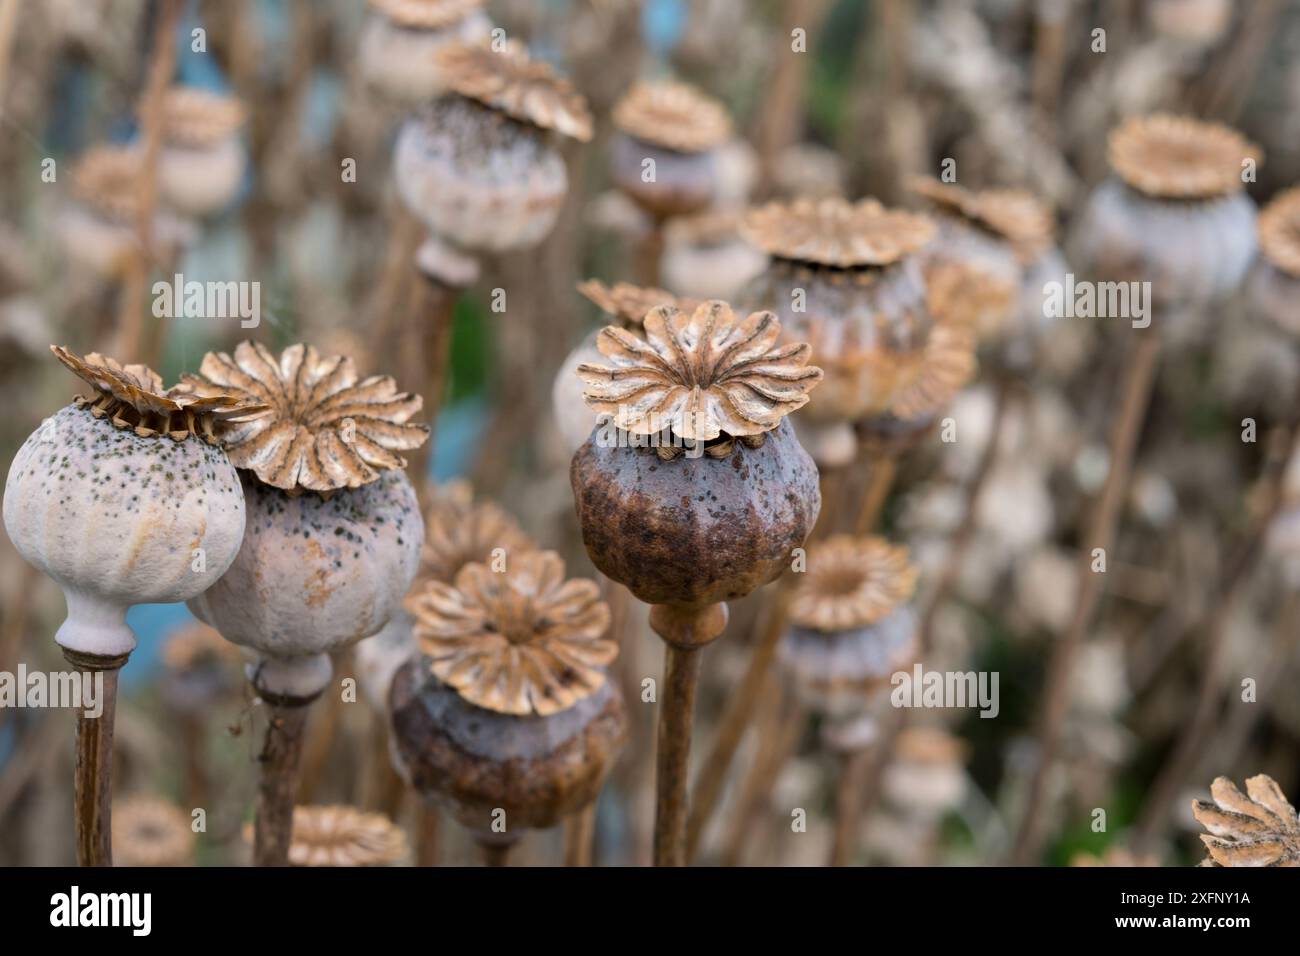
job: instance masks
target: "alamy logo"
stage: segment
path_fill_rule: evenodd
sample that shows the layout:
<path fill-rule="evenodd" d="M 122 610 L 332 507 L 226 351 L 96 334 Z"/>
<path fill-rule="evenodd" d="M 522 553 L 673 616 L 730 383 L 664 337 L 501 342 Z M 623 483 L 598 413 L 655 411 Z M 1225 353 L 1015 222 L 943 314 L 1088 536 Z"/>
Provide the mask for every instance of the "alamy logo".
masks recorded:
<path fill-rule="evenodd" d="M 673 430 L 673 424 L 680 424 L 682 419 L 677 416 L 661 416 L 657 412 L 639 413 L 621 406 L 617 416 L 605 413 L 599 417 L 594 442 L 597 447 L 679 447 L 684 449 L 683 453 L 686 458 L 698 458 L 704 454 L 705 442 L 683 439 Z M 649 434 L 631 431 L 632 424 L 650 430 Z"/>
<path fill-rule="evenodd" d="M 1151 321 L 1151 281 L 1109 282 L 1076 281 L 1074 273 L 1067 273 L 1064 282 L 1052 281 L 1044 284 L 1043 314 L 1047 318 L 1131 318 L 1133 328 L 1147 328 Z"/>
<path fill-rule="evenodd" d="M 943 709 L 979 707 L 981 718 L 995 718 L 1000 711 L 999 694 L 999 672 L 959 672 L 925 671 L 918 661 L 911 672 L 901 671 L 892 674 L 891 683 L 894 687 L 889 698 L 894 707 Z"/>
<path fill-rule="evenodd" d="M 28 671 L 24 663 L 19 663 L 17 673 L 0 670 L 0 708 L 81 708 L 86 718 L 96 719 L 102 715 L 104 704 L 102 672 L 62 671 L 54 672 Z"/>
<path fill-rule="evenodd" d="M 238 318 L 242 328 L 256 328 L 260 323 L 260 281 L 186 281 L 182 273 L 176 273 L 171 282 L 161 281 L 155 282 L 152 288 L 154 298 L 152 310 L 156 318 Z"/>
<path fill-rule="evenodd" d="M 50 925 L 56 927 L 130 927 L 134 936 L 148 936 L 151 931 L 151 893 L 81 893 L 78 886 L 73 885 L 69 893 L 56 893 L 51 898 Z"/>

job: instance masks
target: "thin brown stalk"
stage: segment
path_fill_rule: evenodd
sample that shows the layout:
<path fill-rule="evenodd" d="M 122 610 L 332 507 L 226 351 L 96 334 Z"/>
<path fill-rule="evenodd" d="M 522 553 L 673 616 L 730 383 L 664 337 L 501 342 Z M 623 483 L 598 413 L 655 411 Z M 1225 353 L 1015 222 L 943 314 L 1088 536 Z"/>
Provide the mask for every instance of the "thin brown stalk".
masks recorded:
<path fill-rule="evenodd" d="M 391 819 L 397 818 L 406 789 L 406 785 L 392 765 L 390 757 L 387 723 L 380 715 L 372 715 L 366 758 L 367 769 L 364 773 L 361 800 L 363 806 L 369 810 L 382 813 Z"/>
<path fill-rule="evenodd" d="M 966 485 L 961 522 L 953 535 L 945 561 L 935 586 L 922 613 L 918 629 L 919 657 L 924 657 L 932 643 L 934 622 L 938 613 L 955 587 L 978 526 L 978 509 L 983 492 L 996 461 L 1010 399 L 1011 383 L 1005 376 L 999 377 L 996 387 L 994 411 L 988 440 L 977 463 L 975 471 Z"/>
<path fill-rule="evenodd" d="M 767 805 L 770 792 L 781 770 L 796 748 L 802 735 L 808 714 L 800 704 L 787 705 L 780 700 L 768 712 L 767 719 L 759 728 L 754 759 L 744 780 L 731 815 L 732 825 L 725 839 L 721 862 L 723 866 L 733 867 L 742 864 L 745 847 L 755 831 L 757 819 Z"/>
<path fill-rule="evenodd" d="M 1227 654 L 1230 617 L 1263 550 L 1265 534 L 1283 504 L 1286 467 L 1296 449 L 1300 431 L 1292 424 L 1283 441 L 1276 443 L 1261 480 L 1264 487 L 1263 506 L 1258 510 L 1240 544 L 1226 566 L 1211 605 L 1213 609 L 1207 628 L 1208 636 L 1200 671 L 1200 680 L 1191 718 L 1183 723 L 1178 740 L 1151 787 L 1141 815 L 1129 843 L 1136 853 L 1144 850 L 1167 821 L 1169 808 L 1189 776 L 1204 748 L 1222 704 L 1220 684 L 1224 660 Z"/>
<path fill-rule="evenodd" d="M 565 865 L 571 867 L 591 867 L 593 863 L 594 837 L 596 818 L 596 804 L 593 802 L 581 811 L 571 816 L 564 823 L 564 857 Z"/>
<path fill-rule="evenodd" d="M 867 483 L 859 508 L 855 525 L 855 533 L 859 535 L 871 534 L 877 527 L 886 502 L 897 475 L 898 465 L 897 453 L 890 450 L 884 452 L 870 464 Z"/>
<path fill-rule="evenodd" d="M 77 712 L 74 782 L 75 830 L 78 866 L 112 867 L 111 822 L 112 766 L 118 674 L 129 655 L 109 657 L 78 652 L 63 648 L 64 656 L 86 681 L 102 673 L 101 711 L 98 717 L 88 716 L 83 709 Z"/>
<path fill-rule="evenodd" d="M 842 765 L 836 789 L 834 832 L 830 862 L 832 867 L 842 867 L 850 864 L 855 853 L 860 826 L 862 802 L 861 797 L 866 775 L 871 765 L 870 748 L 863 748 L 843 755 L 841 759 Z"/>
<path fill-rule="evenodd" d="M 661 283 L 661 264 L 665 242 L 665 220 L 655 216 L 648 225 L 646 233 L 642 236 L 637 244 L 635 274 L 642 285 L 648 287 L 659 287 Z"/>
<path fill-rule="evenodd" d="M 1076 603 L 1066 632 L 1054 647 L 1043 692 L 1037 761 L 1030 783 L 1023 816 L 1010 858 L 1013 864 L 1028 865 L 1036 859 L 1045 836 L 1042 818 L 1046 801 L 1046 792 L 1069 705 L 1069 677 L 1103 590 L 1104 576 L 1092 570 L 1093 549 L 1102 549 L 1108 556 L 1114 543 L 1135 449 L 1152 391 L 1160 345 L 1159 335 L 1145 329 L 1138 339 L 1121 387 L 1121 404 L 1108 443 L 1110 467 L 1081 544 L 1078 563 Z"/>
<path fill-rule="evenodd" d="M 690 748 L 700 668 L 700 650 L 724 631 L 727 619 L 727 605 L 719 603 L 696 609 L 659 605 L 651 606 L 650 626 L 665 642 L 665 668 L 660 700 L 656 769 L 656 809 L 653 856 L 655 866 L 686 866 L 687 796 Z"/>
<path fill-rule="evenodd" d="M 153 248 L 153 223 L 158 197 L 157 173 L 162 131 L 162 99 L 174 73 L 176 54 L 176 30 L 182 6 L 180 0 L 160 0 L 140 119 L 143 150 L 137 188 L 136 230 L 138 246 L 128 265 L 121 299 L 116 354 L 129 362 L 140 354 L 145 341 L 145 297 Z"/>
<path fill-rule="evenodd" d="M 789 0 L 784 6 L 781 29 L 775 36 L 772 60 L 775 68 L 768 84 L 763 107 L 757 114 L 757 129 L 754 137 L 759 159 L 760 195 L 769 192 L 778 159 L 783 151 L 797 141 L 801 134 L 802 113 L 809 68 L 814 56 L 811 47 L 829 10 L 827 0 Z M 800 52 L 793 48 L 793 30 L 804 29 L 808 47 Z"/>
<path fill-rule="evenodd" d="M 437 865 L 441 831 L 441 812 L 436 805 L 423 801 L 418 808 L 415 856 L 415 866 L 420 867 L 433 867 Z"/>
<path fill-rule="evenodd" d="M 261 765 L 255 822 L 254 863 L 258 867 L 287 866 L 292 836 L 293 811 L 297 801 L 300 768 L 307 726 L 310 701 L 282 701 L 275 703 L 267 701 L 268 723 L 262 751 L 258 758 Z"/>
<path fill-rule="evenodd" d="M 479 844 L 484 867 L 504 867 L 508 866 L 510 850 L 513 844 L 482 841 Z"/>
<path fill-rule="evenodd" d="M 454 308 L 459 290 L 422 273 L 410 309 L 410 327 L 419 339 L 410 356 L 420 363 L 418 373 L 410 379 L 424 399 L 423 418 L 431 430 L 428 439 L 412 455 L 412 473 L 415 477 L 417 489 L 425 487 L 429 480 L 429 470 L 436 434 L 436 424 L 449 377 Z"/>

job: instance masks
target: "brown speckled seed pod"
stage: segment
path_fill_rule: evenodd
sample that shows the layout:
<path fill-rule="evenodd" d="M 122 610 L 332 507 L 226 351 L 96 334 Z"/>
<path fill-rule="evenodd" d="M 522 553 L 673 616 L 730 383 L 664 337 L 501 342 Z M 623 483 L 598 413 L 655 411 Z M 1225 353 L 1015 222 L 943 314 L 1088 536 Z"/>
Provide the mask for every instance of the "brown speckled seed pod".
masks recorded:
<path fill-rule="evenodd" d="M 596 567 L 646 603 L 702 606 L 738 598 L 775 579 L 789 566 L 791 550 L 801 545 L 815 524 L 821 503 L 817 468 L 798 442 L 790 424 L 783 420 L 757 449 L 737 441 L 729 457 L 715 459 L 707 454 L 665 461 L 650 447 L 613 447 L 595 434 L 579 449 L 571 464 L 571 478 L 584 544 Z"/>
<path fill-rule="evenodd" d="M 523 829 L 550 827 L 594 802 L 628 733 L 625 708 L 615 683 L 608 681 L 594 694 L 553 715 L 524 717 L 497 713 L 473 705 L 431 673 L 431 660 L 417 656 L 399 669 L 393 681 L 390 698 L 393 760 L 414 790 L 446 807 L 456 820 L 482 838 L 502 837 L 491 832 L 495 811 L 504 809 L 507 840 L 517 837 Z"/>

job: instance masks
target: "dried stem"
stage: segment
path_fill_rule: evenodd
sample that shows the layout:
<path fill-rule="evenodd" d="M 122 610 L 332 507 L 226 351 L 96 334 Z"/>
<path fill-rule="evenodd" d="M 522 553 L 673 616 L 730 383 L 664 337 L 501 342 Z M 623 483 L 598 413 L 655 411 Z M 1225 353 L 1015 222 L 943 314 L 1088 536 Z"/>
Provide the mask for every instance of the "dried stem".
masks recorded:
<path fill-rule="evenodd" d="M 480 848 L 484 867 L 504 867 L 508 865 L 510 851 L 513 844 L 508 842 L 479 841 Z"/>
<path fill-rule="evenodd" d="M 139 354 L 144 341 L 145 295 L 153 246 L 153 221 L 157 203 L 157 173 L 162 131 L 162 99 L 174 73 L 176 54 L 175 36 L 182 5 L 180 0 L 160 0 L 141 113 L 141 139 L 144 146 L 137 188 L 136 228 L 138 247 L 128 266 L 119 310 L 119 335 L 115 353 L 129 361 Z"/>
<path fill-rule="evenodd" d="M 1047 786 L 1069 705 L 1069 680 L 1076 657 L 1102 593 L 1103 576 L 1092 569 L 1094 548 L 1109 554 L 1115 538 L 1136 445 L 1152 392 L 1160 343 L 1159 336 L 1150 330 L 1141 332 L 1122 384 L 1120 410 L 1108 442 L 1109 470 L 1080 546 L 1076 602 L 1068 629 L 1054 647 L 1042 696 L 1043 705 L 1039 733 L 1038 761 L 1031 778 L 1024 813 L 1011 856 L 1012 864 L 1029 865 L 1037 856 L 1044 837 L 1041 825 Z"/>
<path fill-rule="evenodd" d="M 420 362 L 419 373 L 410 379 L 419 389 L 424 399 L 423 420 L 429 425 L 430 433 L 427 441 L 413 453 L 412 472 L 415 476 L 417 489 L 424 487 L 429 480 L 429 471 L 435 440 L 437 419 L 448 380 L 453 324 L 453 314 L 458 290 L 421 272 L 410 310 L 411 328 L 419 339 L 418 347 L 414 347 L 408 357 Z"/>
<path fill-rule="evenodd" d="M 594 801 L 581 811 L 571 816 L 564 823 L 564 862 L 567 867 L 591 867 L 593 863 L 594 837 L 596 818 L 596 805 Z"/>
<path fill-rule="evenodd" d="M 897 475 L 898 465 L 897 452 L 890 450 L 885 452 L 869 466 L 868 480 L 856 519 L 855 532 L 859 535 L 871 534 L 876 528 Z"/>
<path fill-rule="evenodd" d="M 1283 440 L 1275 443 L 1261 481 L 1264 487 L 1264 502 L 1225 568 L 1210 606 L 1213 610 L 1207 627 L 1208 637 L 1201 666 L 1200 681 L 1191 718 L 1183 723 L 1181 733 L 1170 755 L 1155 779 L 1129 845 L 1140 853 L 1167 821 L 1168 810 L 1196 763 L 1211 732 L 1221 704 L 1220 682 L 1227 649 L 1231 614 L 1263 548 L 1265 534 L 1283 504 L 1286 467 L 1296 450 L 1299 431 L 1293 423 Z"/>
<path fill-rule="evenodd" d="M 781 770 L 799 743 L 808 715 L 800 704 L 786 707 L 779 691 L 774 691 L 775 702 L 758 728 L 754 759 L 741 785 L 739 795 L 731 814 L 732 824 L 726 838 L 721 860 L 722 865 L 732 867 L 740 865 L 747 841 L 753 833 L 756 818 L 767 804 L 768 795 Z M 773 681 L 774 688 L 779 686 Z"/>
<path fill-rule="evenodd" d="M 101 712 L 97 717 L 88 716 L 83 709 L 77 712 L 74 784 L 75 833 L 78 866 L 112 866 L 111 829 L 111 809 L 113 746 L 118 674 L 130 655 L 105 656 L 83 653 L 63 648 L 64 658 L 87 680 L 102 672 L 102 688 L 99 693 Z"/>
<path fill-rule="evenodd" d="M 690 747 L 696 694 L 700 670 L 699 650 L 723 633 L 727 620 L 727 605 L 720 603 L 695 609 L 661 605 L 651 606 L 650 626 L 665 642 L 665 673 L 661 693 L 657 745 L 656 812 L 653 855 L 655 866 L 684 866 L 686 861 L 687 794 Z"/>
<path fill-rule="evenodd" d="M 802 29 L 809 44 L 813 43 L 828 11 L 827 0 L 789 0 L 784 5 L 781 28 L 775 35 L 772 56 L 775 68 L 768 85 L 763 107 L 757 114 L 757 129 L 754 136 L 759 158 L 760 194 L 768 194 L 773 180 L 777 162 L 782 152 L 799 138 L 809 66 L 814 55 L 810 49 L 794 50 L 792 34 L 796 28 Z"/>
<path fill-rule="evenodd" d="M 635 273 L 641 285 L 648 287 L 659 287 L 661 283 L 661 264 L 665 241 L 665 219 L 655 216 L 651 221 L 644 236 L 639 240 L 636 250 L 636 266 Z"/>
<path fill-rule="evenodd" d="M 277 702 L 266 701 L 269 718 L 262 752 L 259 757 L 261 767 L 255 823 L 254 862 L 257 867 L 287 866 L 292 834 L 293 811 L 296 804 L 300 766 L 305 738 L 310 700 L 292 700 L 282 699 Z"/>
<path fill-rule="evenodd" d="M 415 855 L 415 865 L 419 867 L 433 867 L 437 865 L 441 826 L 441 813 L 436 805 L 423 801 L 418 809 Z"/>
<path fill-rule="evenodd" d="M 849 865 L 855 852 L 860 825 L 862 804 L 862 795 L 867 773 L 871 765 L 870 748 L 862 748 L 843 755 L 840 776 L 836 789 L 835 821 L 830 866 L 841 867 Z"/>
<path fill-rule="evenodd" d="M 918 629 L 918 656 L 923 658 L 932 644 L 932 632 L 935 618 L 955 586 L 978 525 L 978 510 L 981 497 L 996 460 L 1010 400 L 1011 382 L 1004 376 L 997 381 L 993 419 L 988 440 L 982 452 L 974 473 L 966 486 L 962 519 L 952 538 L 943 568 L 922 614 Z"/>

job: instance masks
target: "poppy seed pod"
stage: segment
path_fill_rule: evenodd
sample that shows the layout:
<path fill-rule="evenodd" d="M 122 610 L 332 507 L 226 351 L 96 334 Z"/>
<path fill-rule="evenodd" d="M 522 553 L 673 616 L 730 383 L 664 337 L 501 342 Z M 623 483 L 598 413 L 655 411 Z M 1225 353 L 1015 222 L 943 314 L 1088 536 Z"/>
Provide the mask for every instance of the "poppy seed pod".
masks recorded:
<path fill-rule="evenodd" d="M 512 42 L 499 53 L 486 46 L 450 45 L 437 57 L 451 92 L 435 101 L 402 126 L 394 151 L 394 176 L 403 201 L 441 240 L 470 251 L 497 252 L 534 246 L 552 230 L 568 189 L 565 160 L 554 141 L 555 132 L 584 141 L 591 138 L 591 118 L 583 98 L 542 63 L 531 61 L 522 46 Z"/>
<path fill-rule="evenodd" d="M 62 585 L 69 615 L 55 636 L 61 647 L 81 654 L 111 657 L 129 654 L 136 641 L 124 619 L 133 604 L 186 601 L 212 585 L 235 559 L 245 529 L 245 500 L 234 468 L 213 436 L 214 418 L 256 413 L 261 405 L 234 393 L 216 390 L 201 398 L 164 390 L 158 376 L 145 366 L 126 366 L 94 353 L 82 358 L 62 348 L 51 347 L 57 358 L 94 389 L 89 397 L 81 397 L 48 419 L 20 448 L 9 470 L 2 509 L 7 533 L 22 557 Z"/>
<path fill-rule="evenodd" d="M 420 397 L 397 392 L 392 378 L 374 376 L 360 381 L 351 360 L 340 356 L 322 358 L 310 346 L 292 345 L 277 359 L 261 345 L 245 342 L 233 354 L 208 353 L 197 376 L 187 376 L 185 386 L 200 396 L 221 388 L 259 397 L 270 409 L 228 428 L 224 435 L 232 462 L 241 470 L 249 517 L 243 545 L 229 570 L 210 590 L 190 603 L 191 610 L 231 642 L 255 649 L 261 660 L 249 669 L 257 690 L 294 699 L 314 697 L 330 678 L 328 654 L 380 631 L 399 607 L 418 565 L 424 532 L 415 493 L 402 470 L 406 462 L 397 452 L 420 446 L 428 430 L 407 420 L 421 408 Z"/>
<path fill-rule="evenodd" d="M 770 309 L 778 315 L 789 339 L 811 342 L 814 358 L 827 374 L 826 395 L 819 389 L 805 414 L 827 420 L 852 420 L 887 410 L 900 390 L 900 365 L 921 355 L 935 322 L 929 305 L 920 252 L 934 237 L 936 227 L 922 215 L 887 209 L 870 198 L 857 203 L 830 199 L 772 203 L 751 211 L 741 230 L 748 240 L 771 257 L 768 267 L 736 296 L 742 307 Z"/>
<path fill-rule="evenodd" d="M 812 709 L 837 718 L 866 712 L 895 672 L 911 664 L 917 654 L 917 619 L 908 601 L 915 589 L 917 572 L 908 560 L 906 550 L 877 537 L 837 536 L 809 550 L 806 572 L 800 578 L 791 599 L 789 614 L 790 627 L 778 648 L 778 659 L 791 677 L 796 690 Z"/>
<path fill-rule="evenodd" d="M 665 231 L 665 246 L 661 268 L 664 283 L 676 291 L 695 298 L 732 300 L 737 292 L 766 268 L 766 256 L 742 239 L 739 233 L 739 219 L 732 213 L 706 212 L 691 216 L 678 218 L 669 223 Z"/>
<path fill-rule="evenodd" d="M 167 91 L 162 101 L 162 143 L 158 160 L 158 182 L 160 194 L 168 206 L 190 217 L 205 217 L 220 211 L 234 199 L 242 182 L 247 163 L 246 151 L 237 134 L 246 119 L 242 104 L 232 98 L 193 88 L 177 87 Z"/>
<path fill-rule="evenodd" d="M 359 47 L 359 63 L 362 75 L 368 84 L 397 101 L 411 104 L 429 101 L 447 90 L 436 60 L 438 52 L 451 43 L 479 43 L 488 39 L 492 23 L 482 8 L 483 0 L 370 0 L 371 11 L 362 29 Z"/>
<path fill-rule="evenodd" d="M 1258 238 L 1261 255 L 1248 279 L 1247 290 L 1251 309 L 1292 335 L 1300 335 L 1300 311 L 1295 306 L 1300 300 L 1300 187 L 1293 187 L 1275 196 L 1261 211 L 1258 221 Z"/>
<path fill-rule="evenodd" d="M 515 554 L 501 573 L 474 562 L 463 567 L 452 584 L 429 580 L 407 599 L 421 653 L 406 663 L 393 680 L 391 699 L 393 760 L 417 792 L 442 803 L 479 838 L 492 838 L 495 815 L 504 810 L 509 841 L 522 829 L 550 827 L 593 802 L 628 732 L 624 707 L 618 688 L 607 680 L 604 668 L 617 656 L 617 644 L 606 637 L 611 615 L 592 580 L 565 580 L 563 562 L 554 551 Z"/>
<path fill-rule="evenodd" d="M 139 246 L 137 215 L 138 187 L 142 159 L 137 149 L 129 147 L 98 146 L 86 151 L 71 171 L 72 189 L 75 200 L 60 211 L 57 226 L 60 239 L 70 259 L 100 276 L 111 279 L 119 278 Z M 164 258 L 193 239 L 194 227 L 161 209 L 154 216 L 152 237 L 155 251 Z"/>
<path fill-rule="evenodd" d="M 1017 314 L 1026 266 L 1042 254 L 1051 241 L 1052 223 L 1049 211 L 1031 195 L 1020 190 L 996 189 L 973 191 L 928 177 L 913 177 L 909 183 L 911 190 L 929 202 L 939 230 L 936 239 L 925 248 L 927 282 L 931 287 L 931 305 L 939 319 L 970 326 L 982 339 L 1001 335 Z"/>
<path fill-rule="evenodd" d="M 1158 114 L 1130 119 L 1110 133 L 1108 157 L 1114 175 L 1098 186 L 1086 205 L 1076 237 L 1080 260 L 1106 281 L 1150 281 L 1153 301 L 1168 307 L 1194 307 L 1222 297 L 1240 284 L 1255 255 L 1256 207 L 1244 191 L 1245 171 L 1259 161 L 1261 150 L 1229 128 L 1176 116 Z"/>
<path fill-rule="evenodd" d="M 688 314 L 667 306 L 645 316 L 646 341 L 612 325 L 601 332 L 597 345 L 611 366 L 581 366 L 589 405 L 612 416 L 607 427 L 598 428 L 572 459 L 571 478 L 584 544 L 596 567 L 647 603 L 698 609 L 742 596 L 779 576 L 814 525 L 820 506 L 817 468 L 798 442 L 785 416 L 808 402 L 807 392 L 821 380 L 821 370 L 809 366 L 807 345 L 775 346 L 782 329 L 774 314 L 759 312 L 739 321 L 726 304 L 714 300 Z"/>
<path fill-rule="evenodd" d="M 687 84 L 674 82 L 636 83 L 614 108 L 612 119 L 617 132 L 610 142 L 610 171 L 613 182 L 656 220 L 691 213 L 710 205 L 718 190 L 718 163 L 716 151 L 731 135 L 731 122 L 722 105 Z"/>

